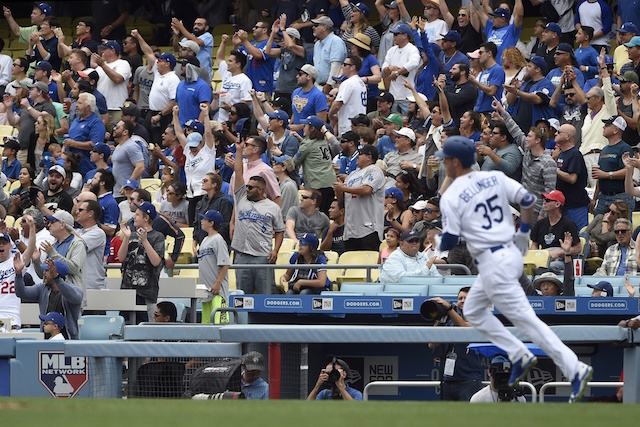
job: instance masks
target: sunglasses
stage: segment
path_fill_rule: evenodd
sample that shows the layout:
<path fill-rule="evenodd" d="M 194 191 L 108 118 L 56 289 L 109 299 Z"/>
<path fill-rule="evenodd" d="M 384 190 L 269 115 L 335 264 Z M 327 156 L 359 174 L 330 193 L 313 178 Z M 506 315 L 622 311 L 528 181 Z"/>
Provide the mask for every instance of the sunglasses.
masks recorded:
<path fill-rule="evenodd" d="M 426 214 L 431 214 L 435 212 L 439 212 L 440 211 L 436 209 L 427 208 L 424 212 L 428 213 Z"/>
<path fill-rule="evenodd" d="M 617 234 L 622 234 L 626 233 L 630 231 L 629 229 L 626 229 L 622 230 L 614 230 L 614 233 Z"/>
<path fill-rule="evenodd" d="M 154 312 L 153 316 L 155 317 L 153 318 L 158 317 L 162 316 L 162 314 L 160 313 Z"/>
<path fill-rule="evenodd" d="M 616 214 L 614 215 L 619 215 L 619 212 L 611 210 L 612 209 L 609 209 L 608 208 L 607 213 Z"/>
<path fill-rule="evenodd" d="M 312 197 L 305 195 L 301 195 L 300 197 L 305 200 L 309 199 Z"/>
<path fill-rule="evenodd" d="M 247 190 L 251 190 L 255 188 L 259 188 L 258 186 L 248 185 L 250 184 L 245 184 L 245 186 Z"/>

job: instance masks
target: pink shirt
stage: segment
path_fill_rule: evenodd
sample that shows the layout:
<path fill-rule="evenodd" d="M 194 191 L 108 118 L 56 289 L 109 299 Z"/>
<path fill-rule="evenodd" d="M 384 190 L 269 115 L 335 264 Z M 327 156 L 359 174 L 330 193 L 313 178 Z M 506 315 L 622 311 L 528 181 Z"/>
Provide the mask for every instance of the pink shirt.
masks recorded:
<path fill-rule="evenodd" d="M 265 196 L 269 199 L 273 201 L 278 197 L 281 197 L 280 188 L 276 176 L 271 167 L 266 164 L 260 158 L 254 161 L 246 163 L 243 170 L 243 178 L 246 185 L 252 176 L 261 176 L 266 182 Z M 229 183 L 229 194 L 234 195 L 235 173 L 234 171 Z"/>

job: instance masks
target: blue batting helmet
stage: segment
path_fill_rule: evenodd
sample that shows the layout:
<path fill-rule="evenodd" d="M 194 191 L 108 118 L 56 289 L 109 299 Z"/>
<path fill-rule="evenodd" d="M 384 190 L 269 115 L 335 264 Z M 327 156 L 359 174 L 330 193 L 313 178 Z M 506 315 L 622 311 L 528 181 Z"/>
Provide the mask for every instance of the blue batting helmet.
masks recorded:
<path fill-rule="evenodd" d="M 446 139 L 443 148 L 435 153 L 436 157 L 443 159 L 446 158 L 458 158 L 463 165 L 463 166 L 468 167 L 472 166 L 476 161 L 476 149 L 474 141 L 468 138 L 460 136 L 453 136 Z"/>

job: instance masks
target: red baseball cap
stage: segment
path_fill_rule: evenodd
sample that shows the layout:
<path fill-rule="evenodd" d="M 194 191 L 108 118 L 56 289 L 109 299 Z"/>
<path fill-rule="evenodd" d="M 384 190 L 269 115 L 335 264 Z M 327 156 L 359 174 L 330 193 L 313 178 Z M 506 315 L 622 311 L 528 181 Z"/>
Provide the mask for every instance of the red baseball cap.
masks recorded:
<path fill-rule="evenodd" d="M 552 200 L 559 202 L 563 207 L 565 203 L 565 197 L 563 193 L 558 190 L 554 190 L 547 194 L 542 194 L 543 198 L 544 198 Z"/>

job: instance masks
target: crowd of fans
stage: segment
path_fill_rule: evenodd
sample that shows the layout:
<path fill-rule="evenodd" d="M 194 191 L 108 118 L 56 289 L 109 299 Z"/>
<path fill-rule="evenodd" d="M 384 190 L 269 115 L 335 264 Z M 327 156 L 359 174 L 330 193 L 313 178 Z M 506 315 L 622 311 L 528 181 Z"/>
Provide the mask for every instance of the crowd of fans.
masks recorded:
<path fill-rule="evenodd" d="M 126 23 L 132 8 L 124 1 L 76 20 L 75 35 L 66 34 L 46 2 L 33 5 L 30 26 L 20 26 L 6 6 L 3 14 L 13 34 L 28 47 L 25 54 L 0 55 L 0 123 L 16 127 L 16 135 L 4 140 L 2 185 L 10 191 L 0 194 L 0 216 L 22 217 L 21 228 L 0 223 L 0 268 L 14 269 L 14 252 L 26 285 L 43 282 L 49 294 L 43 312 L 65 312 L 67 332 L 86 299 L 85 289 L 104 287 L 104 263 L 122 262 L 122 287 L 136 289 L 139 303 L 148 305 L 140 320 L 151 318 L 157 301 L 159 276 L 179 259 L 185 237 L 181 228 L 193 227 L 192 253 L 199 261 L 209 292 L 207 312 L 228 300 L 227 265 L 275 263 L 284 238 L 297 245 L 290 264 L 326 264 L 325 251 L 377 250 L 387 241 L 380 254 L 384 277 L 399 278 L 414 264 L 417 274 L 439 274 L 437 264 L 464 264 L 474 273 L 475 267 L 462 240 L 452 251 L 441 252 L 435 241 L 440 228 L 439 197 L 452 182 L 434 154 L 454 134 L 476 141 L 478 170 L 500 170 L 538 197 L 532 247 L 551 250 L 551 271 L 561 274 L 571 257 L 594 255 L 605 259 L 596 275 L 637 274 L 636 246 L 630 219 L 640 192 L 633 180 L 640 158 L 635 149 L 639 141 L 640 13 L 621 1 L 615 14 L 605 1 L 530 2 L 545 5 L 526 45 L 522 40 L 524 2 L 472 2 L 454 17 L 445 0 L 422 0 L 424 12 L 411 17 L 403 0 L 375 1 L 375 8 L 346 0 L 276 1 L 272 10 L 254 11 L 246 1 L 233 2 L 233 11 L 220 12 L 215 0 L 201 2 L 202 10 L 191 14 L 179 10 L 145 11 L 145 17 L 160 27 L 151 41 Z M 272 271 L 237 269 L 237 287 L 248 292 L 318 293 L 331 287 L 326 271 L 299 266 L 276 279 Z M 235 30 L 214 40 L 213 27 L 226 22 L 226 12 Z M 0 311 L 20 323 L 16 295 Z M 83 290 L 82 305 L 69 300 L 64 282 Z M 141 185 L 141 180 L 157 177 L 160 183 L 153 195 Z M 174 237 L 173 253 L 165 255 L 165 236 Z M 380 25 L 369 22 L 377 13 Z"/>

